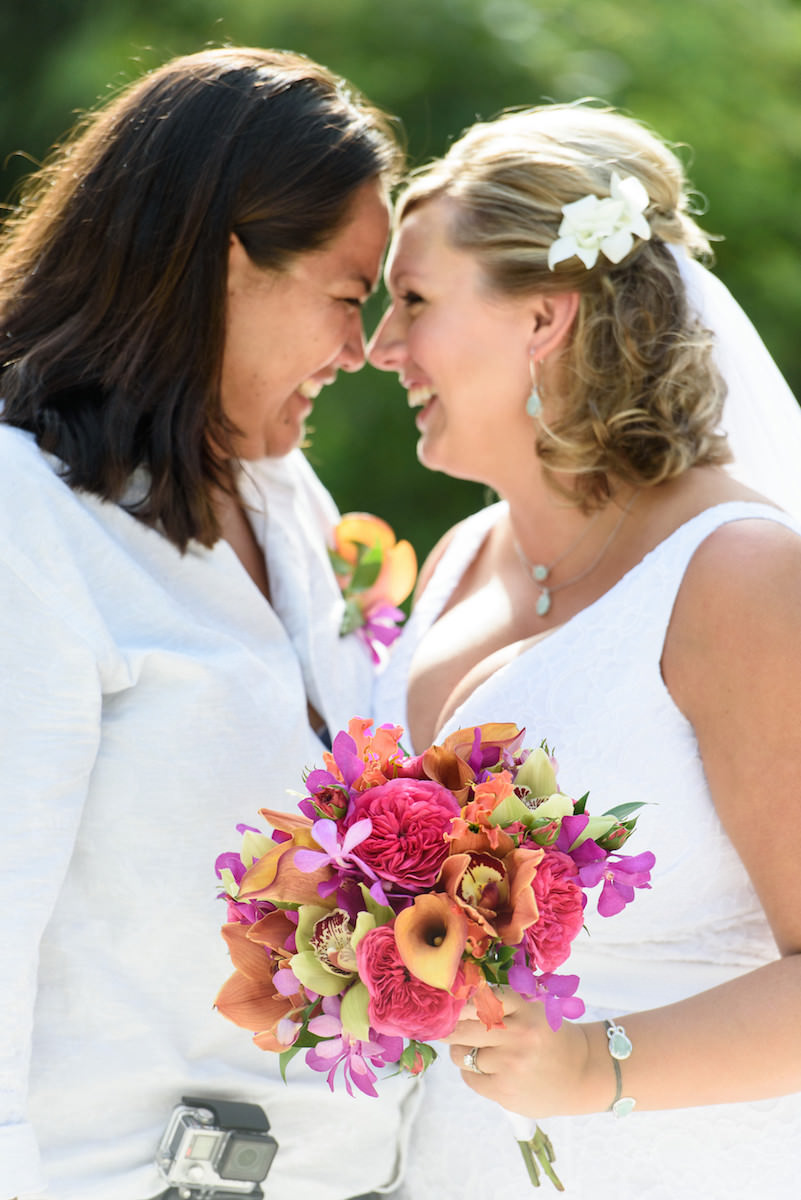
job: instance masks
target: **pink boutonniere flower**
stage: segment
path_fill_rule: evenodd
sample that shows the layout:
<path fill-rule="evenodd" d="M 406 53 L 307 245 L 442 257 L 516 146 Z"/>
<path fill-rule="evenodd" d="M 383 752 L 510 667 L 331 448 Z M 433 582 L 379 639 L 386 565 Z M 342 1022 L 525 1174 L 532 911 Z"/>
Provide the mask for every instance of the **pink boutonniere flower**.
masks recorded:
<path fill-rule="evenodd" d="M 417 562 L 414 550 L 408 540 L 397 541 L 391 527 L 378 517 L 363 513 L 348 513 L 343 516 L 333 531 L 334 547 L 328 552 L 346 604 L 339 635 L 354 633 L 364 642 L 375 663 L 382 661 L 379 647 L 387 647 L 398 637 L 405 614 L 398 606 L 410 595 L 416 581 Z"/>

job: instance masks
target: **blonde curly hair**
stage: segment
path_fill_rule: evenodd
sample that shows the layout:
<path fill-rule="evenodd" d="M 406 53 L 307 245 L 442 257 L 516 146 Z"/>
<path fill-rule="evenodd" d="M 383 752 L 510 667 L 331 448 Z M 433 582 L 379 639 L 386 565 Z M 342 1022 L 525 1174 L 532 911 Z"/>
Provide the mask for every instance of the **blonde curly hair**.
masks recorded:
<path fill-rule="evenodd" d="M 490 290 L 507 295 L 580 293 L 579 312 L 558 369 L 559 412 L 549 425 L 541 421 L 536 446 L 553 486 L 588 510 L 606 502 L 612 478 L 640 487 L 661 483 L 698 464 L 717 464 L 731 460 L 725 436 L 717 430 L 726 388 L 712 360 L 713 335 L 702 327 L 688 305 L 672 245 L 698 257 L 710 254 L 709 240 L 693 219 L 685 174 L 677 155 L 642 124 L 611 109 L 581 103 L 543 106 L 507 113 L 494 121 L 474 125 L 442 157 L 413 174 L 397 202 L 396 221 L 423 203 L 444 195 L 455 201 L 449 232 L 453 245 L 476 256 Z M 637 178 L 647 190 L 651 240 L 639 240 L 619 265 L 601 256 L 590 270 L 576 256 L 548 269 L 548 250 L 557 237 L 564 205 L 588 195 L 609 196 L 612 173 Z M 570 487 L 559 477 L 570 474 Z"/>

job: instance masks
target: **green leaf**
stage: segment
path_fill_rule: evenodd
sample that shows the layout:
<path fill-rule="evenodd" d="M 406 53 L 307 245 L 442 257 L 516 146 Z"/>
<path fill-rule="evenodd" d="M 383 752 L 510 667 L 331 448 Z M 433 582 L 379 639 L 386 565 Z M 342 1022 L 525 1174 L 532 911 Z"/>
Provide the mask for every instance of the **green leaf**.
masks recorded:
<path fill-rule="evenodd" d="M 329 549 L 328 554 L 334 573 L 338 576 L 349 576 L 353 566 L 335 550 Z"/>
<path fill-rule="evenodd" d="M 281 1077 L 284 1083 L 288 1082 L 286 1076 L 286 1070 L 290 1062 L 299 1052 L 303 1048 L 298 1042 L 294 1043 L 291 1047 L 286 1050 L 279 1053 L 279 1064 Z"/>
<path fill-rule="evenodd" d="M 345 602 L 345 607 L 342 620 L 340 627 L 340 636 L 346 636 L 365 624 L 365 619 L 357 600 L 348 597 Z"/>
<path fill-rule="evenodd" d="M 632 814 L 648 804 L 648 802 L 630 802 L 608 809 L 604 815 L 610 815 L 615 817 L 622 823 Z"/>
<path fill-rule="evenodd" d="M 364 591 L 373 586 L 379 576 L 383 561 L 383 552 L 378 542 L 374 547 L 370 548 L 360 557 L 349 584 L 348 593 L 356 593 Z"/>

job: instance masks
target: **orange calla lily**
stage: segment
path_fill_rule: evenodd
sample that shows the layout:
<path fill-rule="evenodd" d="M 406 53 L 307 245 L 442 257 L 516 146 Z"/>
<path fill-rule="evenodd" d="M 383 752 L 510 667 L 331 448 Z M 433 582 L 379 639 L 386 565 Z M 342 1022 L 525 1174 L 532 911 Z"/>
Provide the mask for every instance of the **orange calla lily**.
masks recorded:
<path fill-rule="evenodd" d="M 467 922 L 463 913 L 447 896 L 440 893 L 430 893 L 417 896 L 412 904 L 401 912 L 395 920 L 395 939 L 402 962 L 415 977 L 432 986 L 447 991 L 453 986 L 467 939 Z"/>
<path fill-rule="evenodd" d="M 423 768 L 427 776 L 453 791 L 459 803 L 464 803 L 469 797 L 471 784 L 475 778 L 475 773 L 469 761 L 474 749 L 476 730 L 480 730 L 482 749 L 514 750 L 521 741 L 524 733 L 514 723 L 487 723 L 482 725 L 463 728 L 449 735 L 441 744 L 430 747 L 423 754 Z"/>
<path fill-rule="evenodd" d="M 321 849 L 311 835 L 311 821 L 303 817 L 304 824 L 297 824 L 290 840 L 276 844 L 274 848 L 255 862 L 246 872 L 240 883 L 239 898 L 268 900 L 274 903 L 307 904 L 328 904 L 319 896 L 318 884 L 331 878 L 332 870 L 327 864 L 311 872 L 301 870 L 294 865 L 294 856 L 299 849 Z"/>

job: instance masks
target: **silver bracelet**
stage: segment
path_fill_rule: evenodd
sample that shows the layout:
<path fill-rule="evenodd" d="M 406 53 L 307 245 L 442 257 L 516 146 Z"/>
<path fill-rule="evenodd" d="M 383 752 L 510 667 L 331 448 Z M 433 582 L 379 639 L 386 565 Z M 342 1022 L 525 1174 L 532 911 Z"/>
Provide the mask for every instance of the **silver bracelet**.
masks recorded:
<path fill-rule="evenodd" d="M 635 1107 L 636 1099 L 622 1096 L 622 1077 L 620 1062 L 627 1059 L 631 1055 L 633 1047 L 631 1042 L 622 1026 L 606 1019 L 605 1023 L 608 1042 L 608 1048 L 614 1068 L 616 1081 L 616 1090 L 614 1100 L 608 1109 L 618 1118 L 628 1115 Z"/>

